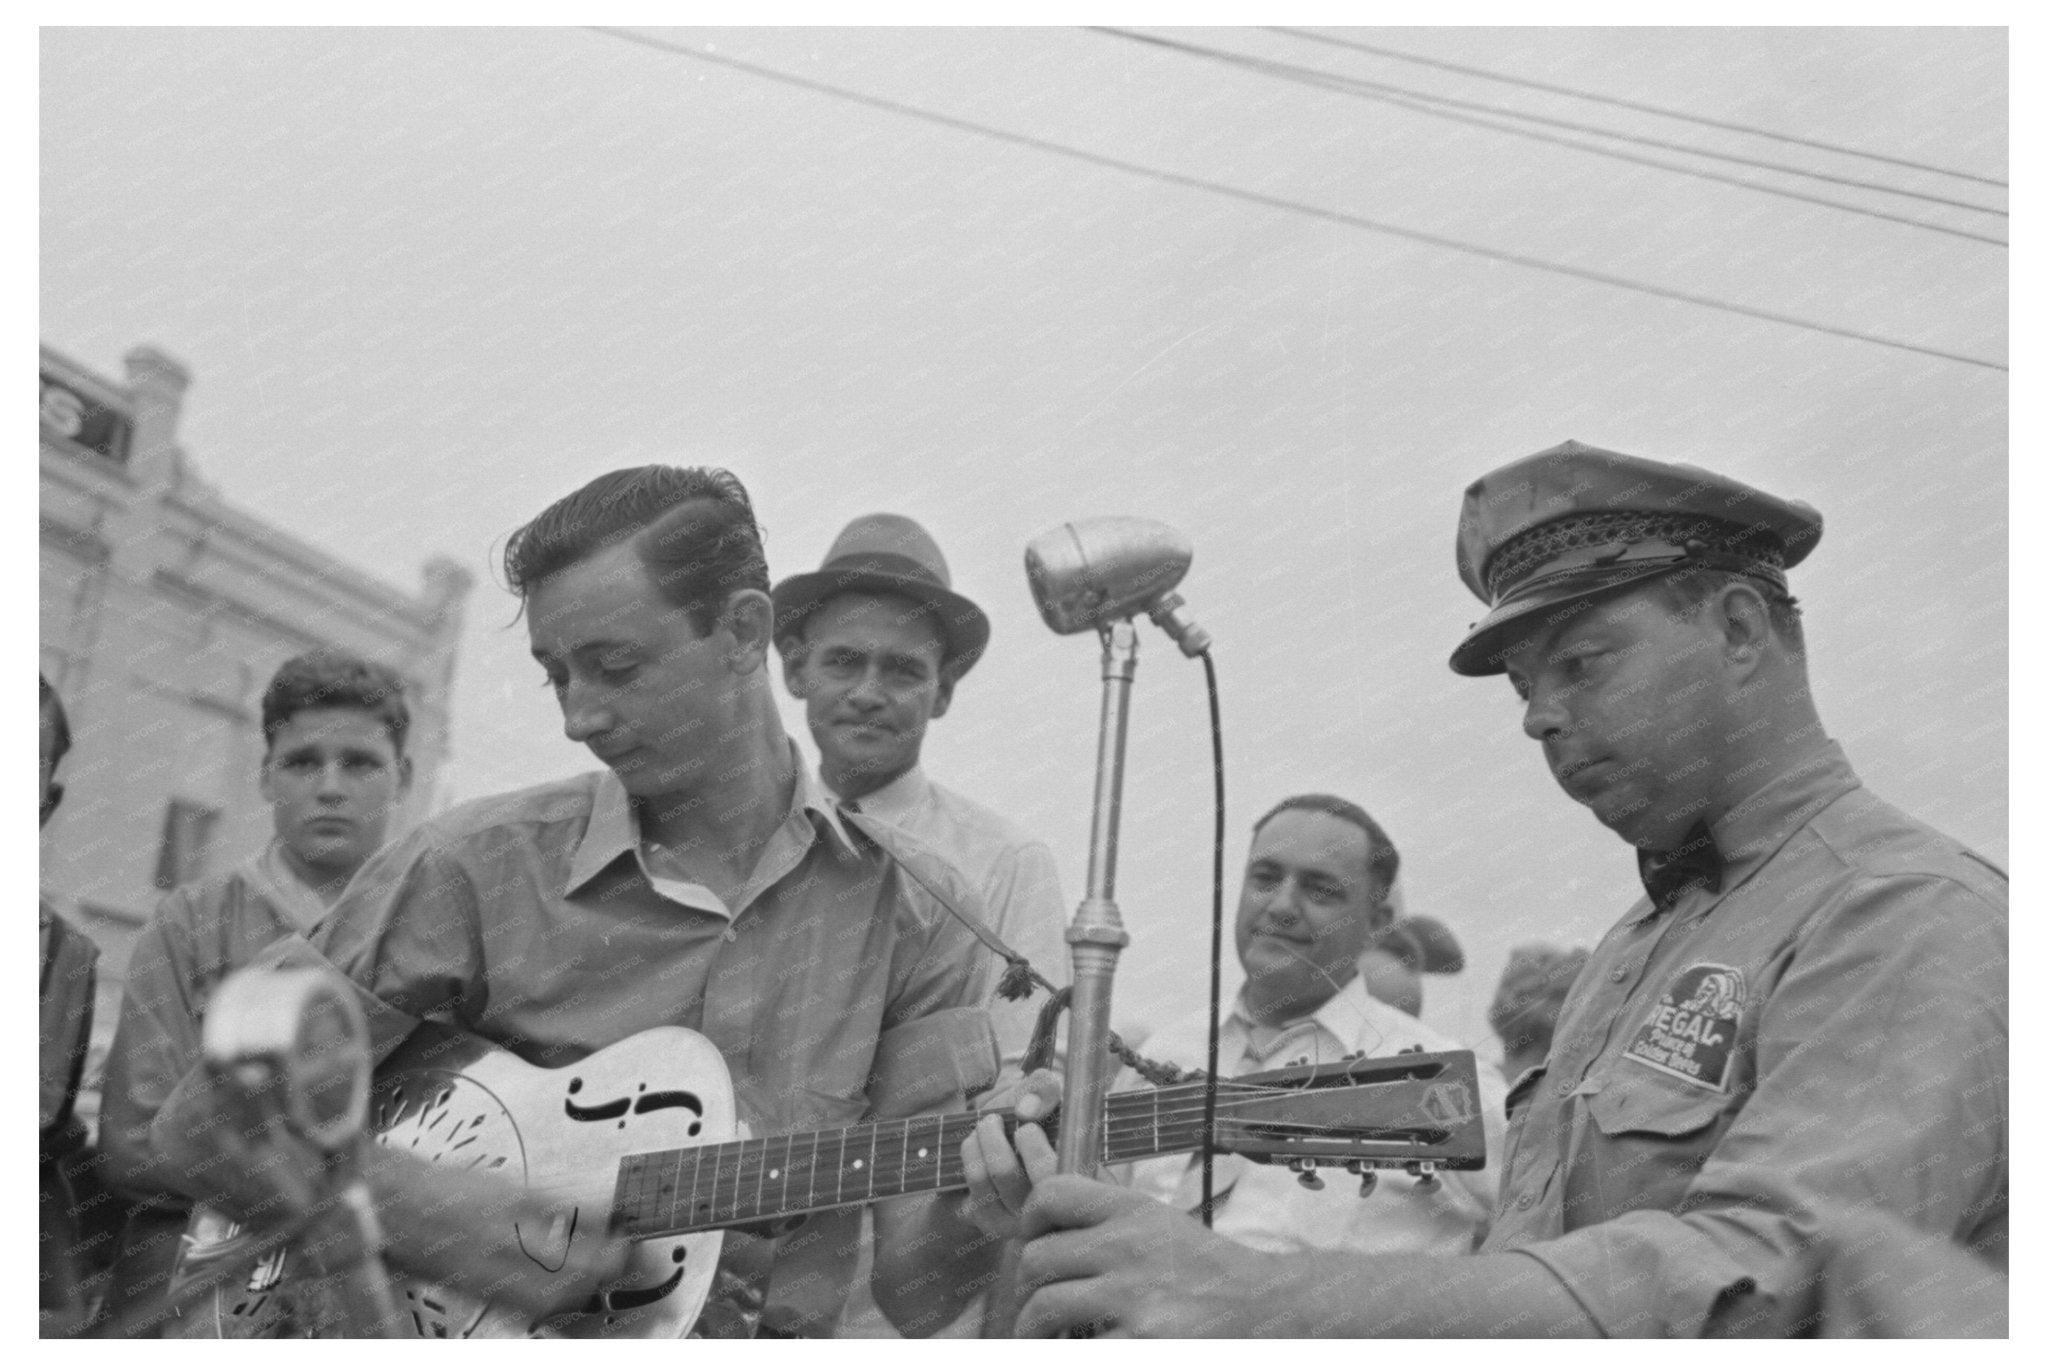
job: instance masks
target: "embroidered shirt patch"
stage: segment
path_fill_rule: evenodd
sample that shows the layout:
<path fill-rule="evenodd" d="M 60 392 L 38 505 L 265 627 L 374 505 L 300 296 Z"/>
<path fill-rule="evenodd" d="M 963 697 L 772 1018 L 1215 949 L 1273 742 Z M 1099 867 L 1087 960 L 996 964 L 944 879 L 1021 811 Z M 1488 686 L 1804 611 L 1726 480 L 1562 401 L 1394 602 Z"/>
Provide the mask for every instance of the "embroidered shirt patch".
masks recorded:
<path fill-rule="evenodd" d="M 1703 963 L 1688 967 L 1672 980 L 1625 1052 L 1629 1059 L 1702 1088 L 1726 1093 L 1728 1067 L 1747 993 L 1741 970 L 1717 964 Z"/>

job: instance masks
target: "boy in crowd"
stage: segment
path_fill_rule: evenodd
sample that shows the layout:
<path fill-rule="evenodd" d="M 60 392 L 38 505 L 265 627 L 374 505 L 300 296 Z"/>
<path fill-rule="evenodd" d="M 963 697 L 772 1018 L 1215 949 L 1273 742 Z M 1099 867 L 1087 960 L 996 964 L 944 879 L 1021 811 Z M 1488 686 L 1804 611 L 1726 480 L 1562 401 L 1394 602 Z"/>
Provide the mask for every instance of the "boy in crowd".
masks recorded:
<path fill-rule="evenodd" d="M 149 1198 L 132 1212 L 117 1260 L 109 1305 L 118 1311 L 163 1292 L 194 1197 L 170 1174 L 150 1138 L 151 1123 L 170 1090 L 199 1060 L 203 1014 L 220 981 L 280 937 L 308 935 L 383 840 L 392 810 L 410 785 L 411 767 L 404 750 L 410 718 L 400 678 L 389 669 L 342 653 L 319 650 L 288 660 L 273 677 L 260 704 L 266 748 L 258 785 L 273 811 L 275 836 L 261 852 L 226 873 L 177 887 L 167 895 L 136 942 L 108 1067 L 100 1136 L 110 1180 Z"/>

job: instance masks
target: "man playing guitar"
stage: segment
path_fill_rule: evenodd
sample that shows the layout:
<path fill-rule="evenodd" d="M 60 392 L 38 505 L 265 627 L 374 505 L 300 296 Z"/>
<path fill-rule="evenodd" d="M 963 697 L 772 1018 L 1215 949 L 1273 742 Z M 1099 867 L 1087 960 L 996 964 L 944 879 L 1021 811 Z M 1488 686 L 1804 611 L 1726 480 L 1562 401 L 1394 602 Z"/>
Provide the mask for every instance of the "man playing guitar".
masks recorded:
<path fill-rule="evenodd" d="M 781 725 L 770 685 L 773 616 L 759 534 L 745 489 L 724 470 L 652 466 L 610 472 L 558 502 L 509 538 L 505 574 L 522 601 L 533 654 L 560 704 L 566 734 L 604 762 L 604 771 L 470 803 L 434 819 L 374 857 L 312 937 L 312 946 L 358 986 L 379 1057 L 431 1017 L 498 1045 L 529 1064 L 558 1069 L 649 1028 L 677 1024 L 708 1037 L 731 1070 L 735 1107 L 755 1138 L 953 1109 L 994 1077 L 993 1045 L 980 1008 L 988 957 L 934 894 L 951 870 L 841 814 L 811 780 Z M 380 1147 L 366 1161 L 394 1265 L 534 1314 L 574 1304 L 620 1270 L 622 1249 L 600 1222 L 550 1223 L 543 1195 L 487 1173 Z M 961 1215 L 958 1193 L 905 1196 L 876 1206 L 875 1300 L 906 1335 L 929 1333 L 954 1318 L 993 1266 L 995 1245 Z M 769 1271 L 760 1329 L 775 1334 L 823 1334 L 837 1318 L 847 1288 L 858 1210 L 832 1210 L 773 1242 L 749 1242 Z M 208 1131 L 225 1113 L 220 1087 L 196 1071 L 183 1081 L 156 1121 L 162 1148 L 184 1154 L 192 1191 L 236 1215 L 252 1202 L 247 1174 L 209 1157 Z M 567 1112 L 598 1127 L 625 1110 L 570 1100 Z M 281 944 L 275 961 L 307 961 L 305 944 Z"/>

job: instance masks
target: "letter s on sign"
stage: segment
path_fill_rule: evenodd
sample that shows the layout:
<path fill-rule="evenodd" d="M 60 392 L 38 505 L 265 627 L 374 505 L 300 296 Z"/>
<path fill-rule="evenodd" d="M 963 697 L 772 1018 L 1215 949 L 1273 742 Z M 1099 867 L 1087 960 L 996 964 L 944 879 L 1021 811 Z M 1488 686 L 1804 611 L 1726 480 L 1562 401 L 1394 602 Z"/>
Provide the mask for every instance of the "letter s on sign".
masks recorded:
<path fill-rule="evenodd" d="M 63 388 L 45 382 L 41 385 L 40 402 L 40 419 L 63 437 L 75 437 L 83 430 L 84 404 L 78 396 Z"/>

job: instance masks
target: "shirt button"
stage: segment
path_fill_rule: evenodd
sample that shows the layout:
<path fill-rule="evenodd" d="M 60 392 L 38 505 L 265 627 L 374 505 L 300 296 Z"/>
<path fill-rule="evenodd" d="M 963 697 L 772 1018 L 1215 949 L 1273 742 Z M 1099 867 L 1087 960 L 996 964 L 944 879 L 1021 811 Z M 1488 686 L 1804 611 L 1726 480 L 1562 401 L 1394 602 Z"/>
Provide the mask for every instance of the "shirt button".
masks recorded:
<path fill-rule="evenodd" d="M 736 941 L 737 937 L 737 933 L 734 927 L 728 926 L 724 932 L 722 938 L 728 943 Z"/>
<path fill-rule="evenodd" d="M 1560 1098 L 1569 1097 L 1574 1087 L 1574 1083 L 1568 1079 L 1558 1081 L 1553 1092 Z"/>
<path fill-rule="evenodd" d="M 1625 967 L 1618 967 L 1611 974 L 1610 979 L 1616 983 L 1621 983 L 1627 980 L 1629 970 Z"/>
<path fill-rule="evenodd" d="M 1526 1210 L 1532 1207 L 1535 1200 L 1532 1194 L 1524 1193 L 1517 1201 L 1517 1207 L 1521 1209 Z"/>

